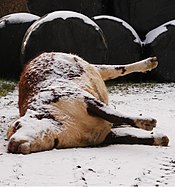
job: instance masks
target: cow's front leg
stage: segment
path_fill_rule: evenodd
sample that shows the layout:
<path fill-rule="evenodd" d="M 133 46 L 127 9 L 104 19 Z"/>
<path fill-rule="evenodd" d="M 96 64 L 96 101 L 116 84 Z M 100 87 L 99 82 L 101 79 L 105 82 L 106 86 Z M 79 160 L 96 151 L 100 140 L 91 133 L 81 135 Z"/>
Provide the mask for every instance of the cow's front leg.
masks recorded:
<path fill-rule="evenodd" d="M 143 129 L 148 131 L 152 131 L 154 127 L 155 129 L 157 122 L 157 120 L 153 118 L 145 118 L 137 117 L 139 118 L 135 117 L 137 118 L 133 117 L 125 116 L 125 117 L 128 121 L 128 122 L 126 121 L 125 123 L 125 119 L 122 125 L 129 125 L 133 127 Z M 113 128 L 117 127 L 118 125 L 118 124 L 114 122 L 113 124 Z"/>
<path fill-rule="evenodd" d="M 129 125 L 134 127 L 139 128 L 150 131 L 155 127 L 157 122 L 156 119 L 150 118 L 138 118 L 130 117 L 126 115 L 124 115 L 111 108 L 111 107 L 100 101 L 94 98 L 88 98 L 88 96 L 85 100 L 85 101 L 87 104 L 87 110 L 90 115 L 94 115 L 102 118 L 114 124 L 114 127 L 124 125 Z"/>
<path fill-rule="evenodd" d="M 11 137 L 9 136 L 8 152 L 13 153 L 17 153 L 28 154 L 33 152 L 37 152 L 52 149 L 57 146 L 59 142 L 58 139 L 59 130 L 57 126 L 48 119 L 43 119 L 39 120 L 36 118 L 32 118 L 26 119 L 25 116 L 19 119 L 12 125 L 11 130 L 13 129 L 13 135 L 11 132 Z"/>

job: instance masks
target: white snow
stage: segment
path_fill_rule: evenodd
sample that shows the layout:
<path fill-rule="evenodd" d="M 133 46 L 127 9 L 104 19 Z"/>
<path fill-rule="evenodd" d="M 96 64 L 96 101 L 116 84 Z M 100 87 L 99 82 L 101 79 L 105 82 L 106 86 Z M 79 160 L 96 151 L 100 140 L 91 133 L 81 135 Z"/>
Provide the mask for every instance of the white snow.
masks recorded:
<path fill-rule="evenodd" d="M 34 21 L 40 18 L 41 17 L 28 13 L 12 13 L 14 14 L 10 14 L 5 16 L 0 19 L 0 28 L 2 28 L 6 26 L 6 23 L 15 24 L 25 23 Z"/>
<path fill-rule="evenodd" d="M 85 23 L 91 25 L 97 29 L 98 30 L 99 30 L 99 26 L 96 23 L 86 16 L 80 13 L 72 11 L 56 11 L 54 12 L 53 12 L 44 17 L 43 16 L 42 22 L 48 22 L 58 18 L 64 19 L 65 20 L 69 18 L 78 18 L 83 20 L 84 22 Z"/>
<path fill-rule="evenodd" d="M 145 117 L 149 116 L 157 119 L 158 123 L 154 133 L 162 133 L 168 135 L 170 140 L 169 147 L 161 147 L 137 145 L 112 145 L 105 147 L 64 149 L 41 152 L 28 155 L 20 155 L 10 154 L 6 152 L 8 142 L 5 140 L 8 123 L 18 117 L 17 100 L 17 90 L 5 97 L 0 97 L 0 165 L 1 169 L 0 182 L 0 186 L 20 186 L 38 186 L 124 186 L 174 186 L 175 182 L 175 141 L 174 137 L 175 131 L 175 108 L 175 83 L 169 84 L 134 84 L 129 85 L 123 84 L 108 88 L 110 89 L 110 95 L 111 105 L 122 113 L 126 113 L 130 115 L 141 116 Z M 116 131 L 123 133 L 131 133 L 143 136 L 146 132 L 131 128 L 124 129 L 116 129 Z"/>
<path fill-rule="evenodd" d="M 170 21 L 158 27 L 147 33 L 146 38 L 143 43 L 146 45 L 146 44 L 150 44 L 151 43 L 161 34 L 167 31 L 168 30 L 167 27 L 168 25 L 172 25 L 175 26 L 175 20 L 171 20 L 173 21 Z"/>
<path fill-rule="evenodd" d="M 142 43 L 141 40 L 136 32 L 128 23 L 121 19 L 116 17 L 104 15 L 99 15 L 101 16 L 96 16 L 93 18 L 94 20 L 99 19 L 106 19 L 115 21 L 120 23 L 127 29 L 132 33 L 135 38 L 134 42 L 137 43 L 141 44 Z"/>

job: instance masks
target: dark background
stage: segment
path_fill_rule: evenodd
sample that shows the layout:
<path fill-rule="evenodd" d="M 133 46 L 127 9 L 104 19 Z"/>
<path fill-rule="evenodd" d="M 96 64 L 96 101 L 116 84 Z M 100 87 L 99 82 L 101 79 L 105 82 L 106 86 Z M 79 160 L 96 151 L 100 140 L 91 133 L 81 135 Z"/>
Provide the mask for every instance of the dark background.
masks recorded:
<path fill-rule="evenodd" d="M 115 16 L 121 18 L 126 21 L 135 29 L 142 39 L 144 39 L 145 34 L 151 30 L 162 24 L 175 18 L 175 0 L 28 0 L 28 5 L 31 12 L 41 16 L 47 13 L 58 10 L 71 10 L 79 12 L 91 17 L 98 15 L 110 15 Z"/>

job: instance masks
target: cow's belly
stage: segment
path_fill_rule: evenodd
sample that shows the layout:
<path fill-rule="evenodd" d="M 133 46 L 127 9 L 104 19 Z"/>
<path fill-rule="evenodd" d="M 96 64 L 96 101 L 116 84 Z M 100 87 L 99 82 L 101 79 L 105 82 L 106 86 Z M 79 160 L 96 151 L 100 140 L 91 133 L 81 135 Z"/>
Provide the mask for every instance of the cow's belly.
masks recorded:
<path fill-rule="evenodd" d="M 56 103 L 53 103 L 51 108 L 51 112 L 52 114 L 55 118 L 55 120 L 60 122 L 61 123 L 60 127 L 61 131 L 58 138 L 59 141 L 58 148 L 69 147 L 81 147 L 97 145 L 103 142 L 105 138 L 110 131 L 111 127 L 111 123 L 107 121 L 106 121 L 101 118 L 94 116 L 88 114 L 85 102 L 82 101 L 84 100 L 78 99 L 74 100 L 70 100 L 66 99 L 68 100 L 61 100 Z"/>

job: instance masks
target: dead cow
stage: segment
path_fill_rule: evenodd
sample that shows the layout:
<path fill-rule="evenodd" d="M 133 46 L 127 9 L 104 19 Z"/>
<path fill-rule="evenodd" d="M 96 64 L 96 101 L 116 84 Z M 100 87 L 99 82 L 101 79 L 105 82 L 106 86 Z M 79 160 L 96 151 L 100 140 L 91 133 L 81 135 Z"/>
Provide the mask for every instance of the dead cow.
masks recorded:
<path fill-rule="evenodd" d="M 104 144 L 126 143 L 131 144 L 135 143 L 153 145 L 168 145 L 168 138 L 165 136 L 152 136 L 148 138 L 141 138 L 132 136 L 122 137 L 115 134 L 111 129 L 113 125 L 118 126 L 125 124 L 150 131 L 156 126 L 156 120 L 151 118 L 147 119 L 139 118 L 133 118 L 123 115 L 108 106 L 108 93 L 104 81 L 126 75 L 133 72 L 145 72 L 154 69 L 158 65 L 157 58 L 149 58 L 145 60 L 126 65 L 92 65 L 75 55 L 62 53 L 43 53 L 26 65 L 19 81 L 19 106 L 20 118 L 15 121 L 9 128 L 7 135 L 9 140 L 8 151 L 12 153 L 21 153 L 25 154 L 57 148 L 64 148 L 79 147 L 94 146 Z"/>

